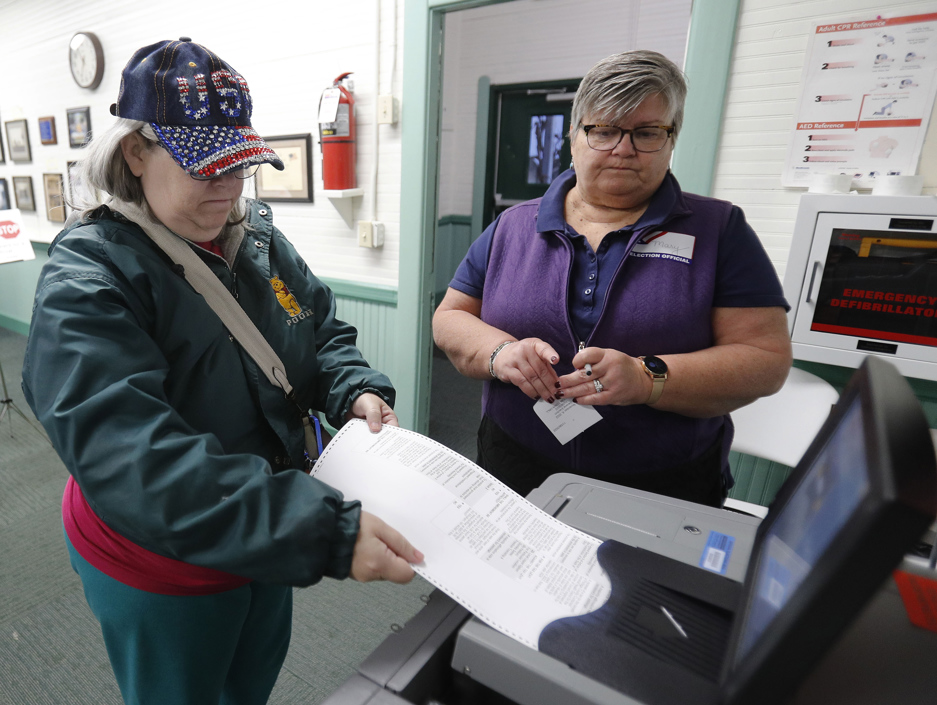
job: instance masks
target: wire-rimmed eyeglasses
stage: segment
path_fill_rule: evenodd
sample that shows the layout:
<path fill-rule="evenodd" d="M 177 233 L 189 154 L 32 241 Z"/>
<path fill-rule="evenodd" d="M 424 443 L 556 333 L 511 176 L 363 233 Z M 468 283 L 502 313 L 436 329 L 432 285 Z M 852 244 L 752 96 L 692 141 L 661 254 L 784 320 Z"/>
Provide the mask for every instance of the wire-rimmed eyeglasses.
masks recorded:
<path fill-rule="evenodd" d="M 244 180 L 248 179 L 254 176 L 259 169 L 260 165 L 254 164 L 240 169 L 228 172 L 223 175 L 232 174 L 237 178 Z M 189 173 L 191 178 L 198 181 L 209 181 L 219 177 L 219 175 L 204 176 L 199 174 Z"/>
<path fill-rule="evenodd" d="M 598 151 L 610 151 L 616 148 L 627 133 L 634 149 L 639 152 L 650 153 L 657 152 L 663 149 L 668 139 L 673 133 L 675 128 L 671 126 L 643 126 L 631 129 L 624 129 L 616 126 L 604 125 L 582 125 L 589 147 Z"/>

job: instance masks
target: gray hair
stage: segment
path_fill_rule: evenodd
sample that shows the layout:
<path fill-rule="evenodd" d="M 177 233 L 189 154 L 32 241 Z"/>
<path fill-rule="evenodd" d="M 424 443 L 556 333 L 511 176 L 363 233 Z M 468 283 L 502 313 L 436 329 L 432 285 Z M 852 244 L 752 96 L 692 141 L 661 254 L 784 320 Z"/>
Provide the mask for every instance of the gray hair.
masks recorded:
<path fill-rule="evenodd" d="M 674 127 L 674 139 L 678 134 L 682 124 L 687 85 L 683 72 L 670 60 L 658 52 L 646 50 L 635 50 L 613 55 L 601 60 L 591 68 L 582 80 L 574 98 L 570 130 L 571 141 L 586 114 L 613 125 L 621 122 L 647 98 L 658 95 L 662 98 L 668 112 L 668 119 Z"/>
<path fill-rule="evenodd" d="M 92 211 L 113 198 L 131 203 L 143 208 L 155 219 L 145 198 L 140 179 L 133 174 L 123 155 L 121 143 L 124 138 L 137 132 L 145 139 L 148 150 L 157 147 L 162 148 L 150 123 L 118 117 L 111 126 L 99 135 L 95 135 L 89 145 L 85 156 L 79 163 L 77 177 L 81 185 L 80 193 L 75 194 L 75 203 L 69 204 L 75 209 L 80 210 L 80 217 L 84 220 Z M 228 226 L 243 223 L 247 215 L 245 202 L 241 198 L 229 215 Z"/>

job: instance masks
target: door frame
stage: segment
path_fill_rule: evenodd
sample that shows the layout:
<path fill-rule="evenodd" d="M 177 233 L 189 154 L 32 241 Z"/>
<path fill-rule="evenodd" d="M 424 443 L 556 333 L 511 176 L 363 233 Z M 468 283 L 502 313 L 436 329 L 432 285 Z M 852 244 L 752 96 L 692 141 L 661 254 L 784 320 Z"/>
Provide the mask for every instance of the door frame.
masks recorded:
<path fill-rule="evenodd" d="M 402 426 L 425 434 L 428 430 L 432 355 L 431 321 L 435 300 L 433 263 L 438 175 L 443 18 L 446 12 L 499 3 L 510 0 L 407 0 L 404 7 L 404 45 L 401 134 L 400 238 L 394 381 L 397 392 L 396 412 Z M 718 145 L 724 104 L 740 0 L 693 0 L 684 69 L 692 86 L 687 102 L 684 127 L 675 148 L 672 168 L 686 190 L 709 196 Z M 484 194 L 473 194 L 473 226 L 476 199 Z"/>

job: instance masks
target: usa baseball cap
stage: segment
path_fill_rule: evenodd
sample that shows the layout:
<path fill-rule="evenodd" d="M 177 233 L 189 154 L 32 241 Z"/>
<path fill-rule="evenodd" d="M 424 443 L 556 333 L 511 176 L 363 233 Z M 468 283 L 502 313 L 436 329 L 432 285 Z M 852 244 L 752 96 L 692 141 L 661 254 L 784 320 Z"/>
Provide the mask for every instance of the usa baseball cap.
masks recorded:
<path fill-rule="evenodd" d="M 265 163 L 283 171 L 283 162 L 251 126 L 252 100 L 246 80 L 216 54 L 185 36 L 176 41 L 164 41 L 141 48 L 132 56 L 122 72 L 118 100 L 109 108 L 113 116 L 149 122 L 160 143 L 186 172 L 195 177 L 205 179 Z"/>

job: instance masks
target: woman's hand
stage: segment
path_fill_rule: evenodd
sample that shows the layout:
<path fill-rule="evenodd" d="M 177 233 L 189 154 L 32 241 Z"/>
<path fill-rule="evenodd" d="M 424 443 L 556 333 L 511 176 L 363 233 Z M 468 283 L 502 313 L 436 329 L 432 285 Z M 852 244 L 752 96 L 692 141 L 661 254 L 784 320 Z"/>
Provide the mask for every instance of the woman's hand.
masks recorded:
<path fill-rule="evenodd" d="M 385 580 L 397 583 L 407 583 L 413 578 L 414 572 L 409 563 L 421 563 L 425 557 L 417 550 L 398 532 L 373 514 L 363 511 L 360 515 L 359 531 L 354 548 L 350 577 L 359 582 L 367 582 L 375 580 Z"/>
<path fill-rule="evenodd" d="M 645 403 L 651 394 L 652 383 L 649 377 L 644 371 L 639 360 L 613 349 L 590 347 L 582 350 L 573 358 L 574 372 L 559 378 L 560 387 L 556 392 L 557 397 L 571 399 L 575 399 L 577 403 L 589 405 L 628 405 Z M 588 362 L 591 368 L 585 368 Z"/>
<path fill-rule="evenodd" d="M 358 396 L 355 400 L 345 419 L 360 418 L 366 420 L 372 433 L 380 432 L 382 423 L 393 426 L 399 426 L 398 420 L 393 410 L 385 401 L 375 394 L 366 392 Z"/>
<path fill-rule="evenodd" d="M 552 366 L 559 361 L 559 356 L 549 344 L 538 338 L 527 338 L 508 345 L 501 349 L 494 361 L 493 369 L 498 379 L 516 386 L 532 399 L 540 398 L 552 403 L 557 389 L 556 384 L 559 379 Z"/>

